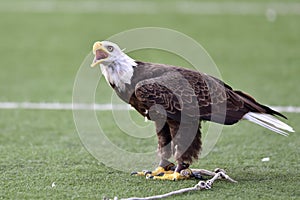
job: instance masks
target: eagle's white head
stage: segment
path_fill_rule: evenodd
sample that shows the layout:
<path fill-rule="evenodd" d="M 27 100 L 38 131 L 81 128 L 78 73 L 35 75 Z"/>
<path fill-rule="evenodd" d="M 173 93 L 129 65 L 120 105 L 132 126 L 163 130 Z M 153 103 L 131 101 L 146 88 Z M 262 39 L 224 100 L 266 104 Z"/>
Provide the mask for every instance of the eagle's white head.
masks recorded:
<path fill-rule="evenodd" d="M 104 41 L 100 42 L 99 41 L 94 43 L 93 48 L 93 53 L 95 57 L 91 66 L 92 67 L 96 66 L 96 65 L 100 64 L 101 70 L 106 79 L 111 85 L 115 85 L 119 91 L 125 91 L 125 83 L 130 84 L 134 69 L 132 68 L 137 65 L 135 61 L 127 55 L 120 49 L 118 45 L 108 41 Z"/>

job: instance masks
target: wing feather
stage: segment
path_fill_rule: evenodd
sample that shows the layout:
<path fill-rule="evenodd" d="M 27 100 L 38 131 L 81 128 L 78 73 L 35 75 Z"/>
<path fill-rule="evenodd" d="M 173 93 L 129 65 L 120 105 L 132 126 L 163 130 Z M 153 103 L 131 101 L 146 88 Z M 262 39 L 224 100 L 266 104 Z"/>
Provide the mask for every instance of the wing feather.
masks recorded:
<path fill-rule="evenodd" d="M 135 87 L 135 95 L 137 99 L 146 109 L 150 109 L 154 105 L 158 104 L 163 107 L 170 118 L 180 121 L 184 118 L 188 120 L 198 119 L 212 121 L 223 124 L 233 124 L 239 121 L 247 112 L 267 113 L 267 114 L 283 116 L 283 115 L 267 107 L 256 102 L 251 96 L 239 91 L 235 91 L 229 86 L 220 80 L 214 77 L 188 69 L 164 65 L 159 65 L 143 63 L 144 68 L 151 67 L 153 75 L 156 69 L 160 74 L 138 82 Z"/>

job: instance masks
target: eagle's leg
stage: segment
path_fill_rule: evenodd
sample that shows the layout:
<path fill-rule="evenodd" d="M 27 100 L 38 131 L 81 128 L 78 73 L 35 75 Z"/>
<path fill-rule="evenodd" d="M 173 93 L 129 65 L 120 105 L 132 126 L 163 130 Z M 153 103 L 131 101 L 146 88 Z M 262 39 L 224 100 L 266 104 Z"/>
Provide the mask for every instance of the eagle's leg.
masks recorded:
<path fill-rule="evenodd" d="M 198 159 L 198 156 L 201 149 L 201 141 L 200 136 L 201 138 L 200 126 L 199 122 L 196 124 L 192 123 L 180 124 L 180 131 L 177 122 L 168 120 L 168 123 L 173 141 L 174 147 L 174 156 L 177 162 L 177 166 L 173 173 L 166 173 L 162 176 L 148 176 L 148 178 L 163 180 L 174 180 L 189 179 L 193 174 L 191 170 L 189 169 L 189 165 L 192 163 L 193 159 Z"/>
<path fill-rule="evenodd" d="M 168 161 L 172 154 L 172 150 L 171 145 L 172 138 L 170 134 L 170 130 L 168 124 L 163 121 L 159 120 L 155 121 L 157 136 L 158 136 L 158 154 L 160 158 L 160 161 L 158 166 L 154 171 L 144 170 L 141 172 L 133 172 L 131 173 L 132 175 L 145 176 L 147 175 L 152 177 L 153 176 L 159 176 L 165 174 L 173 174 L 176 167 L 172 162 Z"/>
<path fill-rule="evenodd" d="M 171 162 L 167 160 L 172 156 L 172 137 L 170 131 L 169 124 L 164 121 L 157 120 L 155 123 L 158 140 L 158 155 L 160 159 L 159 165 L 155 171 L 151 175 L 155 176 L 156 175 L 161 175 L 162 173 L 166 174 L 170 174 L 174 172 L 176 166 Z M 159 173 L 155 172 L 157 171 L 161 171 Z"/>

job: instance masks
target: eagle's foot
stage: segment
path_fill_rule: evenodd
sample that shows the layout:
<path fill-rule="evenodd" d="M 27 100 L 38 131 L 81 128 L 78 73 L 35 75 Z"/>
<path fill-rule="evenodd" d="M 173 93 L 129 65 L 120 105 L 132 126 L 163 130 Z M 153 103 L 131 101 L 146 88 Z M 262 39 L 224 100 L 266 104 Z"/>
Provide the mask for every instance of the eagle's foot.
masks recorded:
<path fill-rule="evenodd" d="M 149 174 L 145 177 L 148 179 L 161 180 L 173 180 L 171 181 L 183 180 L 190 179 L 193 175 L 191 170 L 187 168 L 188 169 L 184 169 L 179 172 L 174 171 L 176 172 L 170 173 L 161 174 L 154 176 Z"/>
<path fill-rule="evenodd" d="M 165 167 L 160 167 L 162 166 L 157 167 L 154 171 L 144 170 L 140 172 L 132 172 L 131 175 L 142 176 L 161 176 L 165 174 L 173 174 L 175 169 L 175 165 L 172 163 L 171 163 Z"/>

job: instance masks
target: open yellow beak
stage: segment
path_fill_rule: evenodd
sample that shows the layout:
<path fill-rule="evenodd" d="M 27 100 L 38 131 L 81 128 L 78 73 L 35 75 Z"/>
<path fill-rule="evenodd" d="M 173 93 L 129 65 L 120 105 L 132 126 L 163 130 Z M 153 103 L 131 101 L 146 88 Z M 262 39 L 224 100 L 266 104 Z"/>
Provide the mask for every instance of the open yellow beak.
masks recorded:
<path fill-rule="evenodd" d="M 95 55 L 92 65 L 91 63 L 91 67 L 94 67 L 102 62 L 107 58 L 108 58 L 109 54 L 107 50 L 104 47 L 101 42 L 98 41 L 94 43 L 93 48 L 93 54 Z"/>

